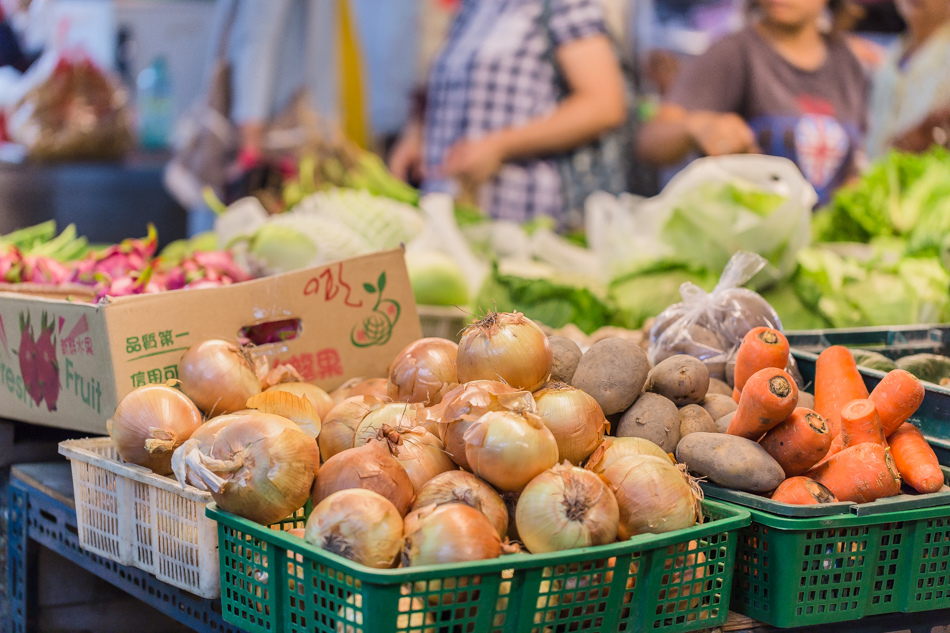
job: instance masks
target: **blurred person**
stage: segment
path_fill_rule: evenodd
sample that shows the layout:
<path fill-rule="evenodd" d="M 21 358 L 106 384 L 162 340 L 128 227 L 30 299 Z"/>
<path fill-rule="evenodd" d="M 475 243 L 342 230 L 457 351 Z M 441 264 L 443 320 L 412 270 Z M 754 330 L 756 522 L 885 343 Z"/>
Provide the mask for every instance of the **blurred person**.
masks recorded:
<path fill-rule="evenodd" d="M 662 165 L 674 164 L 694 154 L 710 156 L 754 152 L 789 158 L 796 163 L 824 202 L 844 180 L 856 173 L 863 156 L 862 144 L 866 123 L 867 81 L 861 65 L 842 36 L 828 31 L 829 12 L 840 8 L 841 0 L 756 0 L 752 22 L 740 32 L 722 39 L 686 67 L 656 117 L 643 127 L 638 139 L 638 152 L 643 159 Z"/>
<path fill-rule="evenodd" d="M 603 12 L 598 0 L 464 0 L 429 74 L 423 117 L 412 120 L 390 158 L 390 167 L 398 177 L 422 176 L 425 190 L 467 194 L 493 217 L 523 222 L 540 215 L 553 217 L 563 226 L 567 211 L 565 173 L 561 161 L 577 149 L 626 122 L 627 110 L 623 75 L 605 24 Z M 619 160 L 609 167 L 618 174 L 629 167 Z"/>
<path fill-rule="evenodd" d="M 907 32 L 888 53 L 885 62 L 874 77 L 870 108 L 868 153 L 871 158 L 881 157 L 890 147 L 920 153 L 934 144 L 948 145 L 950 133 L 950 0 L 897 0 L 897 6 L 907 25 Z"/>

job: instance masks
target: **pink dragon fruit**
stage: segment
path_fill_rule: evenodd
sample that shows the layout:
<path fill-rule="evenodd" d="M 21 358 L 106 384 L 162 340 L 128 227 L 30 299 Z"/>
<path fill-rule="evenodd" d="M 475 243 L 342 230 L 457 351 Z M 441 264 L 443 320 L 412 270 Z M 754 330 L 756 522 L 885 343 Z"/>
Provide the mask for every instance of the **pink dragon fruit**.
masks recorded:
<path fill-rule="evenodd" d="M 60 389 L 59 365 L 56 356 L 56 343 L 53 334 L 53 322 L 47 323 L 47 315 L 44 311 L 42 315 L 42 325 L 40 334 L 35 344 L 36 362 L 36 370 L 40 393 L 49 411 L 55 411 Z"/>
<path fill-rule="evenodd" d="M 38 354 L 33 336 L 29 313 L 25 317 L 21 312 L 20 317 L 20 328 L 21 336 L 19 348 L 17 352 L 21 374 L 24 384 L 31 398 L 38 407 L 43 398 L 38 371 L 37 358 Z"/>

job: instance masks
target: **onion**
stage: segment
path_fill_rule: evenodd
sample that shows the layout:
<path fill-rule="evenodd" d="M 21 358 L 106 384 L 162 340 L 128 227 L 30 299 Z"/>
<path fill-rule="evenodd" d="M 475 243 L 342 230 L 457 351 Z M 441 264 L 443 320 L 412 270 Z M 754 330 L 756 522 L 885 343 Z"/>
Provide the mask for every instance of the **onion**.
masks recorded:
<path fill-rule="evenodd" d="M 370 567 L 382 569 L 394 567 L 398 562 L 403 546 L 403 520 L 395 506 L 387 499 L 373 491 L 361 489 L 347 489 L 333 493 L 314 508 L 306 523 L 305 540 L 313 545 L 348 559 Z"/>
<path fill-rule="evenodd" d="M 552 365 L 552 351 L 547 337 L 538 325 L 520 313 L 490 313 L 481 320 L 469 326 L 464 332 L 459 346 L 457 364 L 459 382 L 464 383 L 476 380 L 496 380 L 517 388 L 534 392 L 548 380 Z"/>
<path fill-rule="evenodd" d="M 472 424 L 486 413 L 493 411 L 537 412 L 536 404 L 530 392 L 516 390 L 502 383 L 493 381 L 474 381 L 460 386 L 446 395 L 441 404 L 426 410 L 427 417 L 434 419 L 441 415 L 439 426 L 439 434 L 447 451 L 454 461 L 464 469 L 472 470 L 465 455 L 464 434 Z"/>
<path fill-rule="evenodd" d="M 469 472 L 458 470 L 452 470 L 435 476 L 417 491 L 417 496 L 411 510 L 415 510 L 433 504 L 439 505 L 447 503 L 463 503 L 483 513 L 493 525 L 502 539 L 507 536 L 509 521 L 508 511 L 504 501 L 492 487 Z"/>
<path fill-rule="evenodd" d="M 195 404 L 200 410 L 210 417 L 245 409 L 247 400 L 261 391 L 260 381 L 255 371 L 255 364 L 244 349 L 234 343 L 212 338 L 188 349 L 179 361 L 178 372 L 182 390 Z"/>
<path fill-rule="evenodd" d="M 119 454 L 124 461 L 146 467 L 160 475 L 172 474 L 171 461 L 174 450 L 183 443 L 201 426 L 202 420 L 201 414 L 191 400 L 179 391 L 168 386 L 155 384 L 136 388 L 121 400 L 112 417 L 107 423 L 107 428 Z"/>
<path fill-rule="evenodd" d="M 557 464 L 558 456 L 557 444 L 553 435 L 537 415 L 525 412 L 495 411 L 480 417 L 464 434 L 466 457 L 474 473 L 500 490 L 508 492 L 521 490 L 537 475 Z"/>
<path fill-rule="evenodd" d="M 453 503 L 437 506 L 432 504 L 411 512 L 405 519 L 405 548 L 403 554 L 403 565 L 413 566 L 465 562 L 497 558 L 502 554 L 502 542 L 495 528 L 484 514 L 466 504 Z"/>
<path fill-rule="evenodd" d="M 187 468 L 185 458 L 188 454 L 206 447 L 208 450 L 219 432 L 228 424 L 235 419 L 239 418 L 243 414 L 235 413 L 215 417 L 202 424 L 180 447 L 175 450 L 172 456 L 171 466 L 177 480 L 183 485 L 190 485 L 203 491 L 209 492 L 208 488 L 201 479 L 194 475 L 191 470 Z"/>
<path fill-rule="evenodd" d="M 609 424 L 596 400 L 586 393 L 563 383 L 550 383 L 534 394 L 538 409 L 538 414 L 544 423 L 551 431 L 557 442 L 560 460 L 567 460 L 574 465 L 579 465 L 590 456 L 603 440 L 605 432 L 609 429 Z"/>
<path fill-rule="evenodd" d="M 380 438 L 390 442 L 390 450 L 406 471 L 413 485 L 416 495 L 427 482 L 437 475 L 450 471 L 457 471 L 458 467 L 445 452 L 441 440 L 421 427 L 397 429 L 385 426 L 380 430 Z"/>
<path fill-rule="evenodd" d="M 354 438 L 353 447 L 358 447 L 379 437 L 379 432 L 386 426 L 399 430 L 420 426 L 423 415 L 423 406 L 418 403 L 387 403 L 366 415 L 357 428 Z"/>
<path fill-rule="evenodd" d="M 277 391 L 290 393 L 299 397 L 303 397 L 310 401 L 320 418 L 324 418 L 335 405 L 334 402 L 327 392 L 315 385 L 305 382 L 284 382 L 275 385 L 267 389 L 266 392 L 272 392 Z"/>
<path fill-rule="evenodd" d="M 235 415 L 218 430 L 209 444 L 203 443 L 183 456 L 184 466 L 187 470 L 186 478 L 198 477 L 210 491 L 215 501 L 222 509 L 265 525 L 284 519 L 302 506 L 306 501 L 319 464 L 318 445 L 290 420 L 275 415 L 252 411 Z"/>
<path fill-rule="evenodd" d="M 247 408 L 280 416 L 289 419 L 298 425 L 310 438 L 317 439 L 321 429 L 321 418 L 309 399 L 286 391 L 274 391 L 268 390 L 249 399 L 247 403 Z"/>
<path fill-rule="evenodd" d="M 303 382 L 303 378 L 294 366 L 286 364 L 278 365 L 272 368 L 268 368 L 269 364 L 265 357 L 257 357 L 255 361 L 262 360 L 261 364 L 257 369 L 257 373 L 261 383 L 261 388 L 266 390 L 275 385 L 286 382 Z"/>
<path fill-rule="evenodd" d="M 647 439 L 636 437 L 607 437 L 595 451 L 591 454 L 585 468 L 597 474 L 601 474 L 616 461 L 624 457 L 636 455 L 651 455 L 670 462 L 670 456 L 659 446 Z"/>
<path fill-rule="evenodd" d="M 432 337 L 420 339 L 410 344 L 396 356 L 390 368 L 389 377 L 388 395 L 398 402 L 417 402 L 432 405 L 438 404 L 446 393 L 458 386 L 458 377 L 456 367 L 456 360 L 458 353 L 458 344 L 443 338 Z"/>
<path fill-rule="evenodd" d="M 313 505 L 317 505 L 333 493 L 340 490 L 360 488 L 374 491 L 391 501 L 403 517 L 408 511 L 414 497 L 412 482 L 405 470 L 391 453 L 386 442 L 374 440 L 360 447 L 347 450 L 337 454 L 325 462 L 310 495 Z"/>
<path fill-rule="evenodd" d="M 343 401 L 332 409 L 323 420 L 318 438 L 321 455 L 326 460 L 343 451 L 353 447 L 356 430 L 364 418 L 371 412 L 392 401 L 387 397 L 363 396 L 357 396 Z"/>
<path fill-rule="evenodd" d="M 620 513 L 618 536 L 620 540 L 626 540 L 638 534 L 649 533 L 658 534 L 694 526 L 701 515 L 701 496 L 683 473 L 667 459 L 646 455 L 634 455 L 619 459 L 603 472 L 602 476 L 616 497 Z"/>
<path fill-rule="evenodd" d="M 571 465 L 566 461 L 536 476 L 524 489 L 517 504 L 516 514 L 520 538 L 531 553 L 541 553 L 600 545 L 615 542 L 618 533 L 619 513 L 617 500 L 598 475 Z"/>
<path fill-rule="evenodd" d="M 388 378 L 355 378 L 347 381 L 329 393 L 331 397 L 337 404 L 347 399 L 358 396 L 363 396 L 388 397 Z"/>

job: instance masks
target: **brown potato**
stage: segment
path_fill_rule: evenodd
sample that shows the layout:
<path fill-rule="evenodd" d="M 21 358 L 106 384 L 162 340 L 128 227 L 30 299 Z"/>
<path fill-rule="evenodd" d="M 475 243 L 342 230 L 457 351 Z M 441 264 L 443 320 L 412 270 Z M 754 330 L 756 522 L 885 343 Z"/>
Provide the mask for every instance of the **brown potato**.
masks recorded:
<path fill-rule="evenodd" d="M 707 395 L 714 394 L 719 394 L 727 396 L 731 398 L 734 389 L 731 387 L 722 380 L 712 377 L 711 376 L 708 390 L 707 391 Z"/>
<path fill-rule="evenodd" d="M 737 410 L 738 404 L 729 396 L 718 394 L 708 393 L 700 404 L 709 414 L 714 421 L 728 414 Z"/>
<path fill-rule="evenodd" d="M 799 394 L 798 407 L 808 408 L 814 410 L 815 403 L 815 399 L 813 394 L 804 391 L 800 391 Z"/>
<path fill-rule="evenodd" d="M 636 343 L 620 338 L 607 338 L 593 345 L 581 357 L 572 380 L 572 386 L 586 392 L 598 402 L 606 416 L 624 411 L 630 407 L 642 392 L 650 367 L 646 354 Z"/>
<path fill-rule="evenodd" d="M 715 422 L 706 409 L 696 404 L 691 404 L 679 409 L 680 423 L 680 433 L 681 439 L 689 434 L 697 432 L 718 433 L 718 428 Z"/>
<path fill-rule="evenodd" d="M 677 406 L 684 406 L 688 404 L 697 404 L 702 401 L 707 392 L 709 384 L 709 370 L 703 362 L 691 356 L 683 355 L 677 355 L 666 359 L 659 363 L 650 371 L 645 388 L 647 391 L 659 394 L 669 399 Z"/>
<path fill-rule="evenodd" d="M 685 463 L 690 473 L 695 476 L 704 476 L 714 483 L 727 488 L 756 493 L 765 493 L 774 490 L 785 478 L 785 474 L 781 466 L 758 443 L 741 437 L 716 433 L 692 433 L 681 440 L 676 449 L 676 460 Z"/>
<path fill-rule="evenodd" d="M 624 414 L 617 427 L 615 435 L 619 437 L 640 437 L 651 441 L 659 446 L 666 452 L 673 452 L 680 439 L 680 418 L 678 409 L 670 400 L 657 394 L 648 392 L 642 394 L 633 405 Z"/>
<path fill-rule="evenodd" d="M 552 351 L 553 358 L 550 381 L 554 382 L 562 382 L 570 384 L 582 355 L 580 347 L 572 340 L 563 336 L 555 335 L 549 337 L 549 341 Z"/>
<path fill-rule="evenodd" d="M 727 430 L 735 414 L 735 410 L 721 417 L 716 419 L 716 425 L 720 433 L 726 433 Z"/>

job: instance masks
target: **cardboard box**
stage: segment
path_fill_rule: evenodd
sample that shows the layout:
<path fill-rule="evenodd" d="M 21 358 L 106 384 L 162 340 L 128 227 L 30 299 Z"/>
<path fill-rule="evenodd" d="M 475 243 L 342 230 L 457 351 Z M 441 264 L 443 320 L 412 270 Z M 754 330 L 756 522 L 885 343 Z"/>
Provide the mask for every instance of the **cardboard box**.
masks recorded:
<path fill-rule="evenodd" d="M 385 376 L 391 359 L 406 345 L 421 336 L 420 324 L 401 248 L 226 287 L 123 297 L 101 305 L 34 296 L 16 292 L 0 292 L 0 417 L 105 435 L 107 422 L 119 400 L 137 386 L 177 379 L 177 364 L 186 348 L 210 338 L 236 339 L 243 327 L 287 319 L 300 319 L 296 338 L 255 348 L 275 363 L 293 364 L 305 378 L 328 390 L 355 376 Z M 32 366 L 21 357 L 21 350 L 32 345 L 37 354 Z"/>

